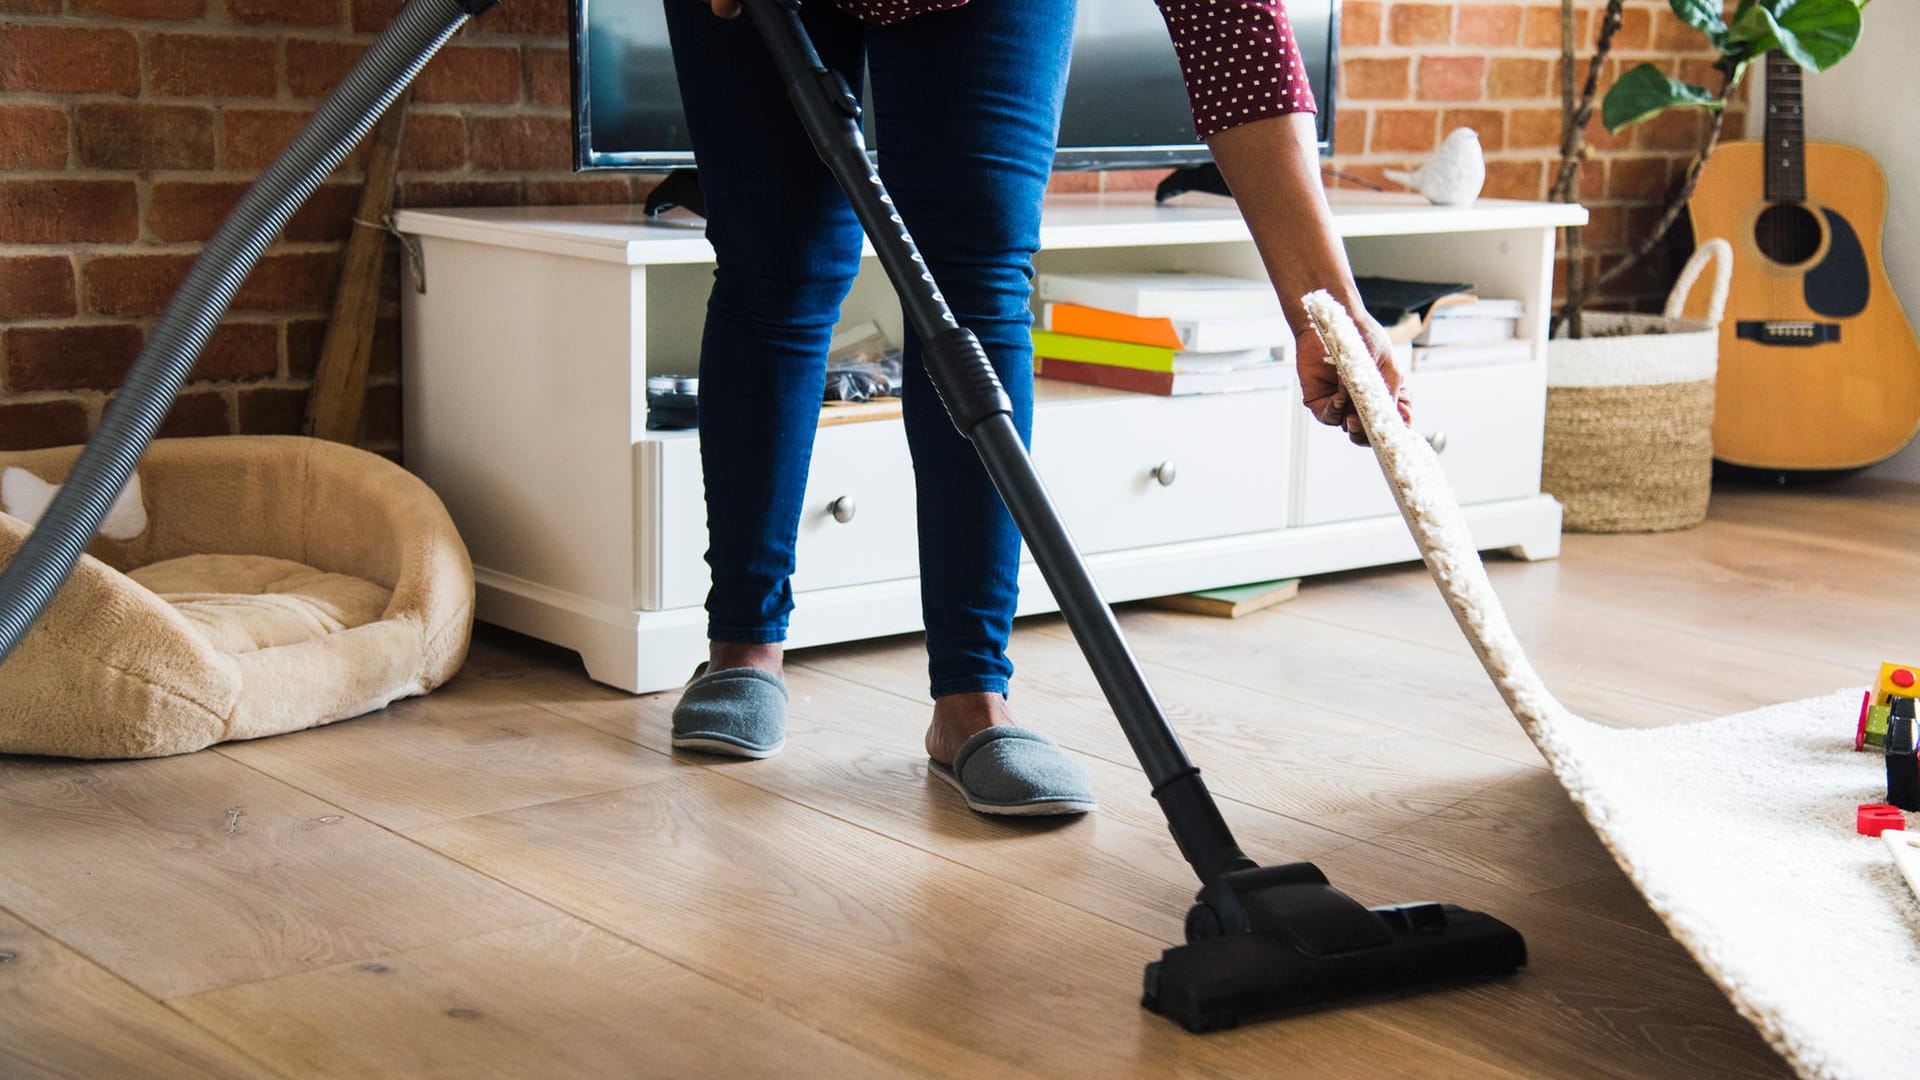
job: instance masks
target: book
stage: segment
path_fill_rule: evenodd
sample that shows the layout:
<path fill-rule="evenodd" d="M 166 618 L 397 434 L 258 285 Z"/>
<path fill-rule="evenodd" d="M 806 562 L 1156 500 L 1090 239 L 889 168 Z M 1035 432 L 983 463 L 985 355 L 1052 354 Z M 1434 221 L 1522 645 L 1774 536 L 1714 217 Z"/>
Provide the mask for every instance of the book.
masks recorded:
<path fill-rule="evenodd" d="M 1293 384 L 1294 373 L 1291 366 L 1268 361 L 1258 364 L 1212 371 L 1185 371 L 1163 372 L 1042 357 L 1037 374 L 1041 377 L 1133 392 L 1171 396 L 1286 388 Z"/>
<path fill-rule="evenodd" d="M 1294 339 L 1292 330 L 1283 315 L 1247 316 L 1227 316 L 1177 319 L 1162 317 L 1146 318 L 1075 304 L 1060 302 L 1043 304 L 1042 329 L 1074 335 L 1161 346 L 1196 352 L 1211 352 L 1280 346 Z"/>
<path fill-rule="evenodd" d="M 1146 603 L 1151 607 L 1230 618 L 1236 618 L 1292 599 L 1298 595 L 1300 578 L 1285 579 L 1148 599 Z"/>
<path fill-rule="evenodd" d="M 1507 341 L 1484 344 L 1466 344 L 1414 347 L 1411 367 L 1412 371 L 1432 371 L 1474 367 L 1529 363 L 1533 360 L 1533 343 L 1523 339 L 1512 339 Z"/>
<path fill-rule="evenodd" d="M 1214 371 L 1274 361 L 1276 349 L 1268 347 L 1217 352 L 1202 352 L 1038 330 L 1032 332 L 1036 358 L 1074 361 L 1163 372 L 1190 371 Z"/>
<path fill-rule="evenodd" d="M 1437 310 L 1435 315 L 1412 341 L 1416 346 L 1434 346 L 1456 344 L 1478 344 L 1504 342 L 1516 336 L 1518 320 L 1509 318 L 1455 317 L 1439 317 Z"/>
<path fill-rule="evenodd" d="M 1144 318 L 1196 319 L 1209 317 L 1278 315 L 1282 310 L 1272 284 L 1265 280 L 1168 271 L 1162 272 L 1102 274 L 1043 274 L 1038 278 L 1037 293 L 1039 300 L 1068 303 Z"/>

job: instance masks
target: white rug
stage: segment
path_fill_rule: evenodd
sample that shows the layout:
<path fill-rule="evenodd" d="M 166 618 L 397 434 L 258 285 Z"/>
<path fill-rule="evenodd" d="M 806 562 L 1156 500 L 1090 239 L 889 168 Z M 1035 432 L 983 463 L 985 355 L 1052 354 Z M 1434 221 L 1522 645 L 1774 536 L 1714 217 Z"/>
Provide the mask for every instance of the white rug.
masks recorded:
<path fill-rule="evenodd" d="M 1673 933 L 1745 1015 L 1802 1076 L 1836 1080 L 1911 1080 L 1920 1073 L 1920 902 L 1906 886 L 1881 841 L 1857 835 L 1853 823 L 1857 803 L 1884 801 L 1885 776 L 1881 758 L 1850 749 L 1860 688 L 1698 724 L 1652 730 L 1610 729 L 1575 716 L 1557 701 L 1532 669 L 1488 580 L 1457 504 L 1428 444 L 1400 423 L 1386 389 L 1344 310 L 1324 292 L 1306 297 L 1307 308 L 1357 406 L 1386 476 L 1437 584 L 1500 693 L 1609 851 Z"/>

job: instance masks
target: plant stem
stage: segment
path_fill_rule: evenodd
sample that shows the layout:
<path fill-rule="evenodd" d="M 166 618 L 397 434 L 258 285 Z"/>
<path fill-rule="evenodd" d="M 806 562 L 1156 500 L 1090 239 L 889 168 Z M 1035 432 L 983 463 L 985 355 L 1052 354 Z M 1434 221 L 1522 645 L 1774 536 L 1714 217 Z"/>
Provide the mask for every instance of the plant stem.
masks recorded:
<path fill-rule="evenodd" d="M 1561 152 L 1561 176 L 1556 178 L 1551 197 L 1564 202 L 1573 202 L 1572 192 L 1563 177 L 1571 174 L 1567 166 L 1578 161 L 1585 146 L 1584 127 L 1575 123 L 1574 67 L 1576 14 L 1574 0 L 1561 0 L 1561 94 L 1563 121 Z M 1580 226 L 1568 226 L 1563 231 L 1567 265 L 1566 286 L 1569 297 L 1582 289 L 1582 251 Z M 1576 309 L 1568 322 L 1568 332 L 1574 339 L 1583 336 L 1580 314 Z"/>

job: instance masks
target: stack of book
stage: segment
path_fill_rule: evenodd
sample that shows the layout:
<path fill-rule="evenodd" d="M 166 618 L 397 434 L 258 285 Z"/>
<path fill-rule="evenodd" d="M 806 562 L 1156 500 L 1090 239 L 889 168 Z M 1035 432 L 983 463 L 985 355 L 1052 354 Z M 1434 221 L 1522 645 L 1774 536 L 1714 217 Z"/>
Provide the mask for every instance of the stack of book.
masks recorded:
<path fill-rule="evenodd" d="M 1152 394 L 1181 395 L 1287 387 L 1293 382 L 1290 358 L 1293 334 L 1267 281 L 1182 273 L 1128 273 L 1124 274 L 1044 274 L 1038 280 L 1038 295 L 1043 303 L 1041 328 L 1033 332 L 1038 372 L 1042 377 Z"/>
<path fill-rule="evenodd" d="M 1525 308 L 1521 300 L 1479 297 L 1471 285 L 1360 276 L 1356 281 L 1369 313 L 1386 328 L 1397 348 L 1410 348 L 1409 367 L 1412 371 L 1435 370 L 1529 362 L 1532 358 L 1532 343 L 1516 336 Z"/>

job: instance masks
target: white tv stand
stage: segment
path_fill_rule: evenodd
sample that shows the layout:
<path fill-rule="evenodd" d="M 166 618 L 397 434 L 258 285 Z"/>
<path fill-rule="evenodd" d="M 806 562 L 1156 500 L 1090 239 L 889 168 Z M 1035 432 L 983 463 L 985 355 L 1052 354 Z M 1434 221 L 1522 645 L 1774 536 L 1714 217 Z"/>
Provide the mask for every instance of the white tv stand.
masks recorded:
<path fill-rule="evenodd" d="M 697 226 L 647 223 L 636 207 L 401 210 L 396 224 L 421 242 L 425 290 L 409 270 L 403 291 L 405 462 L 444 498 L 474 557 L 481 618 L 580 651 L 592 678 L 636 693 L 678 686 L 705 655 L 705 518 L 696 434 L 645 430 L 644 374 L 694 371 L 713 254 Z M 1370 453 L 1310 420 L 1293 390 L 1178 398 L 1124 394 L 1040 380 L 1033 446 L 1037 463 L 1108 600 L 1115 601 L 1417 558 Z M 1484 294 L 1526 298 L 1534 363 L 1412 375 L 1417 428 L 1436 441 L 1480 547 L 1537 559 L 1558 555 L 1560 506 L 1538 490 L 1554 228 L 1586 221 L 1581 207 L 1485 199 L 1470 208 L 1432 207 L 1417 197 L 1367 193 L 1337 197 L 1334 215 L 1357 273 L 1474 282 Z M 901 424 L 895 420 L 821 428 L 801 528 L 789 646 L 799 647 L 920 629 L 911 473 Z M 1038 271 L 1181 268 L 1250 276 L 1263 273 L 1242 219 L 1227 200 L 1193 194 L 1162 208 L 1144 194 L 1051 198 L 1044 213 Z M 845 322 L 876 320 L 898 341 L 899 308 L 871 253 L 843 312 Z M 1021 615 L 1055 610 L 1055 602 L 1030 560 L 1023 568 Z"/>

